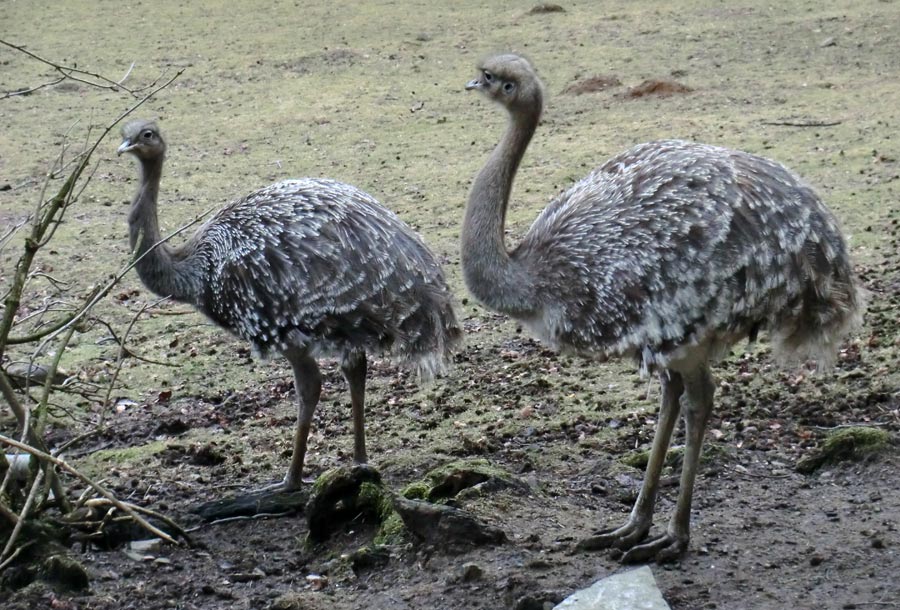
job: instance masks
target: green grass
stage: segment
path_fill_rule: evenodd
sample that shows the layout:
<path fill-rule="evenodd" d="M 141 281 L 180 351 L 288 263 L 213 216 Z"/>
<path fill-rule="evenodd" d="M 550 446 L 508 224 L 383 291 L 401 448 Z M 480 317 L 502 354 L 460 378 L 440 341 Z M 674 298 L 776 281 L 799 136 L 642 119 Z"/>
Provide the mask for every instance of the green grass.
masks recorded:
<path fill-rule="evenodd" d="M 75 0 L 63 4 L 44 1 L 0 3 L 2 37 L 44 56 L 118 79 L 135 62 L 129 84 L 138 87 L 183 67 L 185 74 L 137 114 L 158 119 L 170 144 L 159 207 L 164 234 L 204 211 L 278 179 L 306 175 L 334 177 L 366 188 L 418 230 L 443 260 L 452 288 L 465 299 L 459 268 L 459 225 L 469 185 L 504 127 L 503 112 L 463 89 L 481 55 L 501 50 L 521 51 L 533 60 L 549 92 L 543 123 L 522 165 L 509 214 L 510 244 L 516 241 L 551 197 L 611 155 L 632 144 L 654 138 L 681 137 L 744 149 L 785 162 L 819 190 L 846 228 L 857 264 L 874 268 L 893 254 L 889 222 L 900 218 L 896 202 L 900 155 L 896 149 L 898 63 L 894 49 L 900 33 L 896 3 L 876 0 L 746 4 L 738 9 L 715 1 L 688 0 L 622 3 L 566 2 L 564 13 L 526 16 L 530 3 L 463 0 L 438 7 L 431 2 L 144 3 Z M 515 324 L 490 322 L 468 337 L 467 345 L 483 348 L 484 384 L 467 385 L 474 372 L 465 363 L 435 387 L 451 387 L 441 406 L 454 411 L 422 436 L 414 423 L 369 421 L 384 460 L 404 461 L 403 448 L 426 446 L 439 456 L 454 450 L 460 433 L 478 439 L 489 422 L 503 420 L 490 435 L 515 434 L 528 425 L 549 429 L 582 416 L 596 419 L 654 405 L 628 363 L 597 365 L 574 360 L 538 376 L 531 366 L 507 382 L 524 386 L 539 376 L 550 379 L 549 395 L 500 396 L 490 381 L 507 373 L 495 353 L 515 335 Z M 0 186 L 0 226 L 22 219 L 34 206 L 44 175 L 66 132 L 83 139 L 89 125 L 103 125 L 132 102 L 125 94 L 69 85 L 0 101 Z M 135 351 L 174 367 L 127 361 L 117 395 L 143 399 L 166 387 L 177 387 L 182 395 L 209 395 L 258 386 L 262 379 L 287 372 L 280 362 L 248 365 L 234 351 L 241 345 L 194 315 L 150 315 L 138 323 L 133 338 Z M 137 183 L 133 159 L 115 157 L 115 136 L 99 148 L 95 178 L 39 263 L 81 293 L 128 261 L 126 205 Z M 98 328 L 80 337 L 61 363 L 64 369 L 106 380 L 117 352 Z M 51 80 L 50 69 L 6 47 L 0 48 L 0 92 Z M 140 292 L 127 302 L 108 298 L 97 311 L 121 330 L 141 304 L 153 298 L 131 273 L 121 288 Z M 648 78 L 677 78 L 695 92 L 670 98 L 622 99 L 620 93 Z M 624 85 L 604 92 L 577 96 L 559 95 L 567 84 L 591 74 L 616 74 Z M 397 409 L 439 410 L 427 389 L 405 393 Z M 18 244 L 0 250 L 0 293 L 9 284 Z M 840 122 L 830 127 L 802 128 L 770 124 L 792 118 Z M 372 381 L 369 404 L 378 405 L 390 394 L 388 380 Z M 470 302 L 458 309 L 464 318 L 485 322 L 485 311 Z M 30 299 L 52 297 L 51 287 L 35 281 Z M 347 402 L 342 384 L 327 398 Z M 380 427 L 402 431 L 399 437 L 377 435 Z M 538 415 L 526 421 L 517 417 L 528 406 Z M 185 307 L 166 305 L 164 313 L 187 311 Z M 541 357 L 527 357 L 528 365 L 545 364 Z M 898 161 L 879 161 L 878 152 Z"/>

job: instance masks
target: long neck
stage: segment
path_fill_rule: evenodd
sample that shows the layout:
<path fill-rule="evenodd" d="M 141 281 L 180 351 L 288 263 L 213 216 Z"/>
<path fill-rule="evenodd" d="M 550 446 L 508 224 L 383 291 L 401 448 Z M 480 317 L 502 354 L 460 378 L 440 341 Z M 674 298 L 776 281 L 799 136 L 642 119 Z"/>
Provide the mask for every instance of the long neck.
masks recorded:
<path fill-rule="evenodd" d="M 539 107 L 537 112 L 512 113 L 506 132 L 473 183 L 465 214 L 462 233 L 461 259 L 465 282 L 469 290 L 480 302 L 497 311 L 518 317 L 531 315 L 537 308 L 534 279 L 521 261 L 511 259 L 504 242 L 505 218 L 513 181 L 518 167 L 537 126 L 540 113 Z"/>
<path fill-rule="evenodd" d="M 161 296 L 168 296 L 180 301 L 193 302 L 196 292 L 183 256 L 165 243 L 159 244 L 161 238 L 160 234 L 157 211 L 157 202 L 164 158 L 161 154 L 157 159 L 140 159 L 141 179 L 139 189 L 133 200 L 129 216 L 129 230 L 130 242 L 133 254 L 138 260 L 135 267 L 143 283 L 152 291 Z"/>

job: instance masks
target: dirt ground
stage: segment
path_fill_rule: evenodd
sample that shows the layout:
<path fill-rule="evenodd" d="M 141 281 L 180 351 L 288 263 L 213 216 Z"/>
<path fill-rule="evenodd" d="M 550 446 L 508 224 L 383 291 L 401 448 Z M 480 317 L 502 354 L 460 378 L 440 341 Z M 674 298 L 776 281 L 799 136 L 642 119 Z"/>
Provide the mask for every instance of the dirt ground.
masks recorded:
<path fill-rule="evenodd" d="M 91 576 L 90 591 L 69 594 L 38 587 L 0 593 L 2 609 L 335 608 L 545 608 L 623 566 L 605 553 L 574 553 L 575 542 L 593 530 L 625 519 L 643 474 L 621 460 L 650 446 L 659 390 L 626 362 L 599 364 L 546 351 L 513 323 L 468 301 L 459 270 L 458 232 L 469 184 L 499 136 L 504 120 L 499 110 L 462 91 L 482 54 L 509 49 L 529 56 L 548 87 L 547 110 L 518 177 L 509 216 L 509 243 L 515 243 L 549 199 L 616 151 L 653 138 L 679 137 L 739 148 L 779 160 L 805 177 L 825 198 L 848 234 L 858 273 L 872 295 L 865 326 L 843 349 L 833 373 L 777 369 L 764 345 L 738 349 L 714 370 L 720 385 L 694 498 L 690 551 L 679 563 L 652 568 L 671 608 L 900 608 L 900 457 L 895 446 L 871 459 L 827 465 L 808 475 L 794 469 L 833 430 L 853 424 L 900 432 L 900 151 L 897 141 L 900 3 L 881 0 L 730 4 L 712 1 L 562 3 L 563 11 L 532 11 L 532 2 L 414 2 L 132 3 L 72 1 L 0 2 L 0 37 L 44 56 L 118 79 L 135 62 L 130 78 L 139 85 L 184 67 L 185 73 L 139 113 L 159 120 L 170 144 L 159 207 L 164 234 L 203 211 L 278 179 L 306 175 L 335 177 L 367 189 L 416 228 L 442 259 L 468 336 L 449 375 L 423 386 L 385 360 L 371 365 L 367 410 L 370 459 L 395 490 L 447 461 L 483 457 L 522 481 L 524 486 L 466 495 L 456 502 L 506 533 L 505 544 L 461 549 L 431 548 L 410 542 L 389 546 L 386 560 L 354 570 L 345 557 L 374 538 L 373 525 L 354 521 L 321 545 L 308 545 L 303 515 L 202 525 L 189 511 L 197 503 L 280 479 L 289 459 L 294 407 L 290 374 L 284 362 L 253 360 L 248 349 L 182 306 L 165 305 L 140 319 L 130 339 L 133 350 L 168 367 L 131 359 L 120 374 L 105 431 L 71 448 L 67 458 L 122 497 L 167 514 L 195 529 L 196 548 L 162 546 L 139 556 L 121 549 L 72 548 Z M 39 195 L 43 175 L 68 132 L 75 141 L 129 106 L 127 95 L 69 83 L 0 100 L 0 230 L 25 218 Z M 43 271 L 84 291 L 129 260 L 125 217 L 137 176 L 131 159 L 117 159 L 114 136 L 100 149 L 95 177 L 40 264 Z M 352 460 L 349 396 L 335 364 L 326 362 L 323 398 L 317 411 L 308 459 L 310 477 Z M 86 383 L 107 383 L 118 353 L 99 327 L 78 335 L 62 366 Z M 55 446 L 95 426 L 101 415 L 96 403 L 63 397 L 48 440 Z M 4 46 L 0 50 L 0 94 L 52 80 L 51 70 Z M 152 297 L 132 274 L 98 312 L 120 330 Z M 657 527 L 665 525 L 677 488 L 677 462 L 668 471 L 657 509 Z M 0 248 L 0 294 L 6 291 L 19 245 Z M 53 287 L 36 280 L 28 297 L 36 301 L 53 297 Z M 0 404 L 0 430 L 14 429 L 8 408 Z"/>

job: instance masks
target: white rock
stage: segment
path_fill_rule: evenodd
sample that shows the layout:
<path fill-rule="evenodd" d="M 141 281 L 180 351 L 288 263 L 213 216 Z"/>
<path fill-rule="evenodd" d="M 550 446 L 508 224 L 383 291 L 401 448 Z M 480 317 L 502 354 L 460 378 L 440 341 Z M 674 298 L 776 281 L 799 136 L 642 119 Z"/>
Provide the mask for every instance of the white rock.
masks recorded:
<path fill-rule="evenodd" d="M 151 553 L 159 551 L 162 545 L 162 540 L 159 538 L 151 538 L 153 539 L 135 540 L 130 542 L 129 547 L 131 550 L 139 553 Z"/>
<path fill-rule="evenodd" d="M 643 567 L 614 575 L 598 581 L 589 587 L 576 592 L 554 607 L 554 610 L 670 610 L 657 586 L 650 567 Z"/>

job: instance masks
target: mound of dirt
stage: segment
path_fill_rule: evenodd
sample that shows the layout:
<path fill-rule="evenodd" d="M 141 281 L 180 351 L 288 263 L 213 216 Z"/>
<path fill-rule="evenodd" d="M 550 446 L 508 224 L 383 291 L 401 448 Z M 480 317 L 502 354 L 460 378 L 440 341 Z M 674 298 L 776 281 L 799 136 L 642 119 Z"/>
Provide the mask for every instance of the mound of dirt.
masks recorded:
<path fill-rule="evenodd" d="M 638 85 L 629 89 L 621 96 L 627 99 L 634 99 L 651 96 L 664 97 L 668 97 L 673 95 L 691 93 L 693 89 L 676 81 L 670 80 L 649 79 Z"/>
<path fill-rule="evenodd" d="M 527 13 L 529 15 L 545 14 L 550 13 L 561 12 L 565 12 L 565 9 L 561 6 L 557 4 L 551 3 L 540 3 L 531 8 Z"/>
<path fill-rule="evenodd" d="M 622 84 L 619 78 L 613 75 L 595 75 L 584 79 L 575 81 L 566 87 L 561 94 L 570 95 L 579 95 L 587 93 L 599 92 Z"/>

